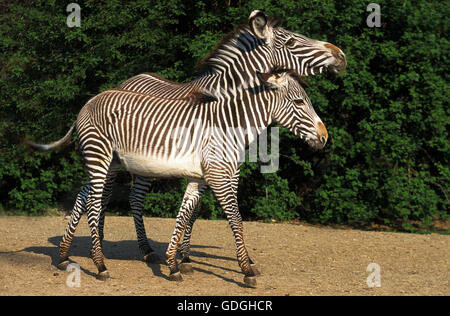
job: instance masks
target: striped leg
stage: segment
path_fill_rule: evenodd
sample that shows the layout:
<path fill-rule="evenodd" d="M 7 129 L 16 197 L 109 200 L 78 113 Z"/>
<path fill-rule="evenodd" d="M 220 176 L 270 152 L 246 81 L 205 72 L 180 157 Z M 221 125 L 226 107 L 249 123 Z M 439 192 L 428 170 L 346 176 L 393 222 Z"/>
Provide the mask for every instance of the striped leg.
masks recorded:
<path fill-rule="evenodd" d="M 113 152 L 112 147 L 108 139 L 99 135 L 96 129 L 92 128 L 86 128 L 82 129 L 78 128 L 81 148 L 84 157 L 86 168 L 88 172 L 90 186 L 89 187 L 89 194 L 86 203 L 87 218 L 90 230 L 90 234 L 92 239 L 92 246 L 91 257 L 98 270 L 97 279 L 104 280 L 109 279 L 109 274 L 104 263 L 104 258 L 100 241 L 99 226 L 100 215 L 102 211 L 102 199 L 103 193 L 113 156 Z"/>
<path fill-rule="evenodd" d="M 100 216 L 99 227 L 99 233 L 101 241 L 103 241 L 104 237 L 104 227 L 106 208 L 110 200 L 112 193 L 114 183 L 120 169 L 120 164 L 114 164 L 114 161 L 110 166 L 103 191 L 102 200 L 102 211 Z"/>
<path fill-rule="evenodd" d="M 103 246 L 105 217 L 106 213 L 106 208 L 110 200 L 112 193 L 113 186 L 120 169 L 120 164 L 116 164 L 113 162 L 111 164 L 107 174 L 105 183 L 102 196 L 101 205 L 101 211 L 99 221 L 99 232 L 100 242 L 103 248 Z M 91 249 L 91 258 L 93 255 L 93 249 Z M 86 213 L 86 208 L 85 211 Z"/>
<path fill-rule="evenodd" d="M 59 263 L 57 267 L 62 270 L 66 270 L 69 263 L 68 257 L 68 253 L 70 248 L 73 236 L 75 232 L 77 226 L 82 215 L 85 211 L 85 206 L 86 202 L 89 192 L 89 184 L 86 184 L 77 196 L 77 198 L 64 234 L 60 243 L 58 251 L 59 251 Z"/>
<path fill-rule="evenodd" d="M 98 175 L 91 180 L 91 187 L 86 205 L 87 211 L 88 223 L 90 228 L 90 232 L 92 240 L 92 244 L 91 257 L 98 270 L 99 273 L 97 277 L 98 279 L 105 280 L 109 278 L 109 275 L 105 265 L 104 264 L 104 258 L 101 245 L 99 231 L 99 224 L 101 209 L 101 197 L 103 189 L 104 183 L 105 182 L 100 175 Z"/>
<path fill-rule="evenodd" d="M 136 230 L 138 241 L 140 251 L 143 256 L 144 260 L 151 263 L 155 263 L 159 261 L 159 258 L 152 248 L 149 245 L 143 220 L 143 216 L 142 212 L 145 195 L 148 192 L 150 184 L 150 179 L 144 177 L 136 176 L 133 185 L 131 189 L 130 198 L 130 204 Z"/>
<path fill-rule="evenodd" d="M 187 225 L 184 232 L 183 241 L 179 248 L 181 257 L 180 270 L 183 274 L 189 274 L 194 272 L 190 263 L 190 244 L 191 244 L 190 240 L 192 233 L 194 223 L 198 216 L 199 211 L 196 207 Z M 233 177 L 232 182 L 233 186 L 233 190 L 237 196 L 238 182 L 239 182 L 240 170 L 238 170 Z M 256 276 L 261 274 L 257 268 L 257 265 L 252 261 L 249 256 L 249 261 L 252 268 Z M 202 194 L 207 185 L 206 185 L 199 191 L 200 195 Z"/>
<path fill-rule="evenodd" d="M 184 231 L 183 238 L 183 240 L 179 248 L 179 251 L 181 256 L 181 260 L 180 269 L 182 273 L 184 273 L 188 274 L 193 272 L 189 262 L 191 262 L 189 257 L 190 255 L 190 241 L 194 223 L 198 216 L 198 208 L 194 206 L 194 211 Z"/>
<path fill-rule="evenodd" d="M 99 233 L 100 241 L 102 244 L 104 237 L 104 232 L 105 214 L 105 210 L 106 212 L 105 206 L 107 206 L 102 203 L 102 209 L 100 214 L 99 223 Z M 105 187 L 104 191 L 106 191 L 106 184 Z"/>
<path fill-rule="evenodd" d="M 192 215 L 189 220 L 184 231 L 183 241 L 180 247 L 181 260 L 180 267 L 180 271 L 185 274 L 189 274 L 193 273 L 193 271 L 189 257 L 190 253 L 190 240 L 194 223 L 198 216 L 199 209 L 198 211 L 197 205 L 201 195 L 208 185 L 204 182 L 197 187 L 197 191 L 190 192 L 187 200 L 182 202 L 187 205 L 185 206 L 194 208 Z"/>
<path fill-rule="evenodd" d="M 184 232 L 183 241 L 180 247 L 180 253 L 182 258 L 181 262 L 184 263 L 189 263 L 190 261 L 189 257 L 190 253 L 190 240 L 193 228 L 193 226 L 198 216 L 198 209 L 196 208 L 191 218 L 190 219 L 188 224 Z M 234 175 L 233 178 L 233 189 L 236 193 L 237 195 L 238 184 L 239 180 L 240 170 L 238 169 Z M 208 186 L 206 184 L 199 193 L 203 193 L 204 189 Z M 181 272 L 183 272 L 182 265 L 180 265 Z"/>
<path fill-rule="evenodd" d="M 59 261 L 58 268 L 65 270 L 68 264 L 69 264 L 68 255 L 75 230 L 81 218 L 82 214 L 86 212 L 86 203 L 89 193 L 90 186 L 88 182 L 83 188 L 78 195 L 68 223 L 66 229 L 64 236 L 63 236 L 59 246 Z M 99 231 L 100 241 L 103 241 L 103 233 L 105 210 L 110 198 L 114 181 L 119 170 L 119 166 L 113 166 L 108 172 L 106 183 L 102 198 L 102 210 L 99 225 Z"/>
<path fill-rule="evenodd" d="M 233 176 L 232 181 L 232 185 L 233 191 L 236 196 L 237 197 L 239 181 L 240 173 L 240 169 L 238 169 Z M 257 268 L 257 267 L 256 263 L 253 262 L 249 256 L 249 261 L 252 269 L 254 273 L 256 276 L 261 275 L 261 274 Z M 240 222 L 241 220 L 240 224 L 243 228 L 243 225 L 241 216 L 239 216 Z"/>
<path fill-rule="evenodd" d="M 244 281 L 248 286 L 255 287 L 256 283 L 255 273 L 251 266 L 251 262 L 244 242 L 242 218 L 239 212 L 237 197 L 237 187 L 235 184 L 238 179 L 235 172 L 231 177 L 220 176 L 221 169 L 223 173 L 223 167 L 218 170 L 210 170 L 207 181 L 214 193 L 224 211 L 227 218 L 235 240 L 237 258 L 239 266 L 244 274 Z"/>
<path fill-rule="evenodd" d="M 180 240 L 181 236 L 193 214 L 195 207 L 206 184 L 203 180 L 190 180 L 183 198 L 183 201 L 176 219 L 176 225 L 170 242 L 168 248 L 166 252 L 166 261 L 168 265 L 170 270 L 170 274 L 169 279 L 176 281 L 181 281 L 182 279 L 180 272 L 177 265 L 176 259 L 176 255 L 178 244 Z"/>

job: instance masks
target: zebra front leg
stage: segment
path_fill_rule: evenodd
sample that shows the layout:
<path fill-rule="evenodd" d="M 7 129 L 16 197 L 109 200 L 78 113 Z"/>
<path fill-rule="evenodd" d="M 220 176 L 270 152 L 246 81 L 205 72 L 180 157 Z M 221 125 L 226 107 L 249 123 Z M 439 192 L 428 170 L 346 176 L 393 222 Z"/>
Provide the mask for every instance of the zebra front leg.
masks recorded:
<path fill-rule="evenodd" d="M 65 270 L 70 262 L 69 261 L 68 255 L 74 233 L 82 215 L 85 211 L 86 202 L 89 192 L 89 184 L 86 184 L 77 196 L 74 207 L 71 213 L 69 221 L 66 228 L 65 233 L 61 240 L 58 250 L 59 254 L 59 262 L 57 266 L 60 270 Z"/>
<path fill-rule="evenodd" d="M 130 204 L 136 230 L 138 241 L 139 248 L 144 260 L 149 263 L 156 263 L 160 261 L 159 257 L 154 250 L 150 246 L 146 234 L 145 226 L 143 220 L 143 216 L 142 212 L 145 195 L 148 191 L 150 184 L 150 179 L 138 176 L 136 176 L 131 190 L 130 197 Z"/>
<path fill-rule="evenodd" d="M 208 182 L 225 213 L 234 237 L 236 247 L 236 251 L 238 263 L 244 275 L 244 283 L 251 287 L 256 287 L 256 275 L 251 266 L 251 262 L 244 242 L 242 219 L 238 208 L 237 191 L 233 184 L 233 180 L 226 177 L 220 179 L 214 175 Z M 215 173 L 211 173 L 212 175 L 216 174 L 220 174 L 220 172 Z"/>
<path fill-rule="evenodd" d="M 207 186 L 206 181 L 199 189 L 199 196 L 191 196 L 191 198 L 196 198 L 197 203 L 194 205 L 195 209 L 184 231 L 183 237 L 183 241 L 179 248 L 181 257 L 181 262 L 179 266 L 181 273 L 186 274 L 192 274 L 193 270 L 189 256 L 190 256 L 190 239 L 192 234 L 193 226 L 198 216 L 199 211 L 197 207 L 198 202 L 201 195 Z M 237 194 L 237 190 L 240 174 L 238 169 L 233 177 L 232 182 L 233 191 Z M 261 275 L 256 265 L 249 256 L 249 261 L 252 269 L 256 276 Z"/>
<path fill-rule="evenodd" d="M 181 236 L 193 214 L 196 205 L 203 189 L 206 184 L 203 180 L 191 180 L 188 184 L 186 191 L 183 198 L 183 201 L 176 219 L 176 225 L 170 242 L 168 248 L 166 252 L 166 261 L 169 267 L 170 272 L 169 279 L 172 281 L 182 281 L 181 275 L 177 265 L 176 258 L 177 249 Z"/>
<path fill-rule="evenodd" d="M 232 185 L 233 193 L 237 196 L 239 180 L 240 173 L 240 169 L 238 168 L 235 172 L 232 178 L 232 182 L 231 180 Z M 253 262 L 249 256 L 249 259 L 250 265 L 255 275 L 257 276 L 261 275 L 261 274 L 258 269 L 256 263 Z M 239 225 L 243 226 L 241 216 L 239 215 L 240 222 Z"/>

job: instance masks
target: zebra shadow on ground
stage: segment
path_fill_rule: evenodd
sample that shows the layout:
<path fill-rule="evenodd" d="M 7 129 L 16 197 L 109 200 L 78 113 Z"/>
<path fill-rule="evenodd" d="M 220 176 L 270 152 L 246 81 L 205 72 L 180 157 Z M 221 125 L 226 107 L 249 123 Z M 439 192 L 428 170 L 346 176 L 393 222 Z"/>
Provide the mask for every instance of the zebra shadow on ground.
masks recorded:
<path fill-rule="evenodd" d="M 110 259 L 115 260 L 127 260 L 144 261 L 139 251 L 137 240 L 127 240 L 115 241 L 103 240 L 102 245 L 102 249 L 106 260 Z M 201 251 L 201 249 L 220 249 L 221 247 L 215 246 L 191 245 L 191 257 L 192 262 L 198 265 L 204 265 L 206 269 L 193 267 L 199 273 L 205 273 L 214 275 L 230 282 L 240 283 L 221 276 L 208 270 L 207 267 L 213 267 L 227 271 L 232 271 L 238 273 L 240 271 L 217 265 L 213 265 L 210 263 L 202 262 L 202 258 L 216 259 L 236 262 L 234 257 L 219 256 L 211 254 L 206 251 Z M 56 267 L 59 262 L 58 247 L 62 237 L 60 236 L 53 236 L 47 240 L 54 246 L 35 246 L 26 248 L 19 251 L 45 255 L 51 258 L 51 264 Z M 159 276 L 168 280 L 168 271 L 162 271 L 165 261 L 165 252 L 169 243 L 158 242 L 149 239 L 149 243 L 156 253 L 159 259 L 156 263 L 146 263 L 155 276 Z M 89 257 L 91 246 L 91 236 L 74 236 L 69 253 L 69 258 L 73 263 L 73 257 Z M 83 272 L 93 277 L 96 277 L 96 271 L 80 267 Z"/>

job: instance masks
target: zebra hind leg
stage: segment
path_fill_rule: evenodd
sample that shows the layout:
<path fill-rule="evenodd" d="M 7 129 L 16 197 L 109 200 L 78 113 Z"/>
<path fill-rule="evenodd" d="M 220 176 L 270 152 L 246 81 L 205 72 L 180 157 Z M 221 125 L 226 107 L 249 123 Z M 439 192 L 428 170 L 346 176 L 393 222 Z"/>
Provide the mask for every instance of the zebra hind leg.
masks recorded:
<path fill-rule="evenodd" d="M 139 248 L 144 260 L 149 263 L 157 263 L 161 261 L 161 259 L 151 247 L 149 244 L 146 233 L 142 212 L 145 195 L 148 191 L 150 184 L 150 179 L 138 176 L 136 176 L 131 190 L 130 197 L 130 205 L 132 212 L 136 230 L 138 241 Z"/>
<path fill-rule="evenodd" d="M 106 211 L 107 206 L 111 197 L 114 183 L 120 169 L 120 164 L 111 163 L 110 167 L 108 171 L 102 195 L 102 207 L 99 220 L 99 232 L 100 242 L 103 248 L 104 231 L 104 227 Z M 91 248 L 90 254 L 92 259 L 93 253 L 93 249 Z"/>
<path fill-rule="evenodd" d="M 103 193 L 113 155 L 112 147 L 108 139 L 97 133 L 96 129 L 87 128 L 78 132 L 80 140 L 81 150 L 84 156 L 85 164 L 89 177 L 89 194 L 86 203 L 87 218 L 90 230 L 92 245 L 91 257 L 98 270 L 97 279 L 101 280 L 105 280 L 109 279 L 109 274 L 104 263 L 104 258 L 100 241 L 99 226 L 100 215 L 102 211 L 102 201 Z"/>
<path fill-rule="evenodd" d="M 89 192 L 89 184 L 86 184 L 77 196 L 74 207 L 71 213 L 69 221 L 66 228 L 65 233 L 61 240 L 58 250 L 59 254 L 59 262 L 57 266 L 60 270 L 65 270 L 70 262 L 68 255 L 74 233 L 82 215 L 86 210 L 86 202 Z"/>
<path fill-rule="evenodd" d="M 83 188 L 78 195 L 68 223 L 66 229 L 64 236 L 63 236 L 59 246 L 59 262 L 57 266 L 60 270 L 65 270 L 70 262 L 68 256 L 68 254 L 75 231 L 81 218 L 82 214 L 86 212 L 86 203 L 89 193 L 89 182 Z M 118 172 L 118 168 L 109 170 L 102 198 L 102 211 L 99 222 L 99 229 L 100 243 L 103 239 L 103 232 L 105 213 L 105 209 L 109 201 L 114 181 Z M 92 256 L 92 248 L 91 250 L 91 258 Z"/>
<path fill-rule="evenodd" d="M 92 244 L 91 257 L 98 270 L 97 279 L 101 280 L 105 280 L 109 279 L 109 274 L 104 263 L 104 257 L 100 240 L 99 229 L 99 222 L 101 210 L 101 202 L 102 192 L 104 184 L 104 179 L 100 176 L 91 179 L 91 186 L 88 199 L 86 205 L 88 219 L 88 223 L 90 228 L 90 232 L 92 240 Z"/>

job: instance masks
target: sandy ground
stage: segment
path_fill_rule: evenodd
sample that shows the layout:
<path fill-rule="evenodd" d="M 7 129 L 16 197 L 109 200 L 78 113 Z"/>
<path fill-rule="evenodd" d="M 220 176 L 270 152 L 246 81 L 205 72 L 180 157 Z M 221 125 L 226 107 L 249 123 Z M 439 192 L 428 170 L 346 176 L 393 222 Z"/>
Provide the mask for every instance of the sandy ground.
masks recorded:
<path fill-rule="evenodd" d="M 281 296 L 288 295 L 450 295 L 450 236 L 344 230 L 289 224 L 269 224 L 254 222 L 244 222 L 247 249 L 263 274 L 257 278 L 257 289 L 246 287 L 236 260 L 234 243 L 231 232 L 226 221 L 197 220 L 192 239 L 192 255 L 194 274 L 184 276 L 184 282 L 172 282 L 168 280 L 168 267 L 164 264 L 148 264 L 141 260 L 137 245 L 132 217 L 106 217 L 104 252 L 111 279 L 106 282 L 95 280 L 96 268 L 89 257 L 90 241 L 88 226 L 85 218 L 81 222 L 71 249 L 71 259 L 80 266 L 78 287 L 68 286 L 76 283 L 76 272 L 61 271 L 56 268 L 57 258 L 57 247 L 67 222 L 63 217 L 0 217 L 0 295 L 214 295 L 218 296 L 233 295 Z M 175 223 L 173 219 L 145 218 L 145 224 L 151 245 L 163 259 Z M 379 265 L 380 287 L 368 287 L 367 279 L 374 270 L 365 271 L 371 262 Z"/>

